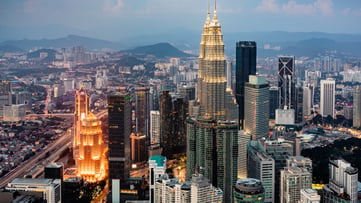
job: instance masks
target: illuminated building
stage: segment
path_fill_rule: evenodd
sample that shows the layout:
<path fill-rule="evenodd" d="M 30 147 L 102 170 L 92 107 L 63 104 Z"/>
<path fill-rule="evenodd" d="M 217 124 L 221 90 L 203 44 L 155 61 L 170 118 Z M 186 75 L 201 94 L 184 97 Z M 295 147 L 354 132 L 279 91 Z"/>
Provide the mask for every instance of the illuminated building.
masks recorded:
<path fill-rule="evenodd" d="M 280 175 L 281 179 L 280 188 L 280 202 L 283 203 L 298 203 L 301 197 L 301 192 L 300 194 L 301 189 L 310 189 L 312 185 L 312 174 L 305 168 L 301 168 L 294 166 L 290 166 L 292 167 L 287 167 L 282 170 L 281 169 Z"/>
<path fill-rule="evenodd" d="M 78 174 L 86 180 L 86 181 L 93 182 L 99 181 L 104 179 L 106 175 L 106 165 L 105 154 L 106 148 L 103 141 L 102 134 L 101 123 L 97 117 L 92 113 L 90 112 L 82 121 L 80 136 L 79 153 L 79 157 L 77 158 L 77 162 Z"/>
<path fill-rule="evenodd" d="M 269 85 L 265 83 L 265 77 L 256 75 L 249 75 L 249 82 L 245 82 L 245 108 L 244 121 L 245 119 L 244 129 L 246 133 L 251 135 L 251 139 L 254 140 L 259 139 L 267 135 L 269 129 L 268 125 L 269 119 Z"/>
<path fill-rule="evenodd" d="M 146 135 L 145 135 L 138 133 L 133 133 L 130 135 L 131 153 L 131 160 L 135 162 L 140 162 L 145 161 L 148 159 L 148 155 L 146 141 Z"/>
<path fill-rule="evenodd" d="M 197 86 L 197 97 L 196 101 L 189 102 L 189 112 L 192 117 L 186 120 L 187 158 L 187 178 L 192 178 L 191 175 L 199 168 L 199 174 L 201 174 L 210 181 L 213 186 L 219 187 L 222 192 L 223 202 L 231 202 L 232 192 L 232 186 L 237 182 L 238 168 L 238 145 L 239 141 L 238 132 L 238 122 L 232 121 L 224 121 L 229 117 L 234 117 L 228 114 L 234 106 L 228 101 L 232 96 L 227 97 L 226 84 L 226 62 L 224 52 L 223 34 L 222 34 L 215 7 L 212 20 L 209 11 L 204 25 L 201 37 L 199 57 L 198 83 Z"/>
<path fill-rule="evenodd" d="M 77 161 L 78 159 L 79 154 L 80 136 L 81 126 L 81 122 L 87 115 L 90 111 L 89 99 L 89 95 L 84 91 L 80 90 L 75 92 L 75 102 L 74 121 L 74 131 L 73 150 L 73 155 L 75 160 Z"/>

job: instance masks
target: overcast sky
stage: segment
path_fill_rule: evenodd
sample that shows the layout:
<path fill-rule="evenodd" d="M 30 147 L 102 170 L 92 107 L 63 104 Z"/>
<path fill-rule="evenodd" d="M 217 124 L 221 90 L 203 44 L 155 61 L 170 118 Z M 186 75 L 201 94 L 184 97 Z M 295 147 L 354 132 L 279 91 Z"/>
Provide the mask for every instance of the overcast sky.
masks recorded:
<path fill-rule="evenodd" d="M 81 34 L 87 36 L 119 41 L 124 36 L 137 36 L 179 31 L 183 32 L 192 31 L 200 31 L 206 16 L 208 0 L 0 0 L 0 27 L 6 27 L 8 33 L 18 31 L 17 36 L 28 36 L 51 37 L 55 35 L 64 36 L 68 34 Z M 217 0 L 217 13 L 224 32 L 271 31 L 289 31 L 347 33 L 361 33 L 361 0 Z M 37 35 L 28 35 L 35 32 Z"/>

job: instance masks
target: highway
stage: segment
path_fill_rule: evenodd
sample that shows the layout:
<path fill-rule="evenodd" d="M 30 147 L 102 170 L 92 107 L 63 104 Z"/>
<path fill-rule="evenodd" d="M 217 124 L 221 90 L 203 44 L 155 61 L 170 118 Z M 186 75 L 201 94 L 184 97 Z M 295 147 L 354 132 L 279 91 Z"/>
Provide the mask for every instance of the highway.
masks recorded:
<path fill-rule="evenodd" d="M 71 132 L 67 131 L 61 136 L 61 137 L 52 143 L 47 146 L 44 150 L 38 153 L 26 161 L 21 165 L 17 166 L 15 169 L 11 171 L 1 178 L 0 179 L 0 188 L 4 187 L 15 178 L 22 177 L 30 170 L 43 162 L 45 157 L 47 153 L 51 154 L 55 151 L 58 150 L 72 141 L 72 139 Z"/>

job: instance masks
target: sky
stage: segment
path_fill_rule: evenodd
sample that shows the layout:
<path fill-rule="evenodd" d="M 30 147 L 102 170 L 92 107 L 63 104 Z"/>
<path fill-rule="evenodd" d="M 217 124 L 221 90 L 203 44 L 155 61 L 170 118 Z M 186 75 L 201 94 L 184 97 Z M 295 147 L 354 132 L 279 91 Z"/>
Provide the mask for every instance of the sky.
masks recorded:
<path fill-rule="evenodd" d="M 49 38 L 65 36 L 69 34 L 75 34 L 115 41 L 120 41 L 124 38 L 132 36 L 149 36 L 161 33 L 170 33 L 175 32 L 179 33 L 192 31 L 200 32 L 205 19 L 208 7 L 208 0 L 0 0 L 0 38 Z M 357 33 L 361 34 L 361 0 L 217 0 L 217 14 L 222 26 L 223 32 L 283 31 L 301 32 Z M 214 6 L 214 0 L 210 0 L 211 10 Z"/>

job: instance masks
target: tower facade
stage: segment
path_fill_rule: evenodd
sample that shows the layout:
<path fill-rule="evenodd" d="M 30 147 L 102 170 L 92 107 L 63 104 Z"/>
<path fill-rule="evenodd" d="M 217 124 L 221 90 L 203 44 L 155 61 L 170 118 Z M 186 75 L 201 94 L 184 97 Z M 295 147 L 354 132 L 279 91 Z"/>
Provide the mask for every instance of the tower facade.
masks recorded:
<path fill-rule="evenodd" d="M 142 134 L 146 135 L 147 139 L 149 138 L 150 118 L 149 120 L 150 114 L 150 91 L 149 93 L 150 88 L 148 87 L 135 87 L 135 114 L 136 128 L 136 132 Z"/>
<path fill-rule="evenodd" d="M 82 121 L 80 136 L 79 152 L 79 156 L 77 158 L 77 162 L 78 174 L 82 177 L 89 182 L 94 182 L 99 181 L 104 179 L 106 175 L 106 159 L 105 161 L 106 153 L 106 148 L 104 145 L 102 134 L 101 123 L 97 117 L 92 113 L 90 112 Z"/>
<path fill-rule="evenodd" d="M 205 115 L 217 120 L 223 120 L 225 117 L 225 105 L 226 79 L 226 69 L 225 71 L 226 63 L 224 53 L 223 35 L 221 31 L 221 27 L 217 17 L 216 10 L 214 10 L 213 18 L 211 21 L 209 14 L 204 25 L 200 44 L 199 63 L 197 97 L 201 108 L 201 112 Z"/>
<path fill-rule="evenodd" d="M 0 83 L 0 117 L 3 117 L 3 111 L 4 105 L 8 105 L 12 104 L 11 87 L 11 82 L 7 80 L 1 80 Z"/>
<path fill-rule="evenodd" d="M 153 111 L 155 110 L 151 111 L 150 112 L 150 136 L 151 144 L 161 143 L 160 142 L 160 112 L 158 111 Z"/>
<path fill-rule="evenodd" d="M 359 128 L 360 126 L 361 128 L 361 86 L 358 86 L 354 88 L 353 93 L 353 127 Z"/>
<path fill-rule="evenodd" d="M 108 146 L 109 150 L 108 156 L 109 166 L 109 183 L 113 184 L 112 181 L 117 182 L 117 186 L 123 183 L 125 179 L 129 177 L 130 169 L 130 141 L 129 137 L 131 132 L 131 104 L 130 102 L 131 98 L 127 91 L 123 91 L 108 95 L 108 132 L 109 142 Z"/>
<path fill-rule="evenodd" d="M 279 104 L 278 108 L 281 109 L 294 109 L 296 104 L 295 91 L 295 57 L 293 56 L 282 56 L 278 57 L 278 76 L 279 100 Z"/>
<path fill-rule="evenodd" d="M 281 179 L 280 196 L 280 202 L 283 203 L 298 203 L 301 197 L 301 192 L 300 194 L 301 189 L 310 189 L 312 186 L 312 174 L 308 171 L 306 169 L 293 166 L 292 167 L 288 167 L 283 170 L 282 169 L 280 173 Z"/>
<path fill-rule="evenodd" d="M 269 129 L 268 125 L 269 119 L 269 85 L 265 83 L 265 79 L 263 76 L 249 75 L 249 81 L 245 85 L 245 122 L 244 129 L 246 133 L 251 135 L 251 139 L 254 140 L 261 138 L 267 134 Z"/>
<path fill-rule="evenodd" d="M 84 90 L 80 90 L 75 92 L 75 101 L 74 122 L 74 128 L 73 149 L 73 155 L 76 162 L 79 160 L 79 148 L 81 144 L 81 139 L 80 134 L 81 132 L 82 122 L 88 114 L 90 111 L 90 107 L 89 100 L 90 98 L 88 94 Z"/>
<path fill-rule="evenodd" d="M 256 42 L 252 41 L 241 41 L 236 43 L 236 99 L 239 106 L 239 117 L 241 128 L 243 128 L 243 124 L 245 113 L 244 102 L 245 104 L 245 86 L 246 82 L 249 82 L 249 75 L 256 75 L 256 65 L 257 51 Z"/>
<path fill-rule="evenodd" d="M 335 80 L 331 78 L 327 78 L 326 80 L 321 80 L 320 85 L 321 85 L 320 96 L 320 113 L 323 117 L 327 117 L 329 115 L 333 117 L 331 118 L 334 118 L 335 106 Z"/>

